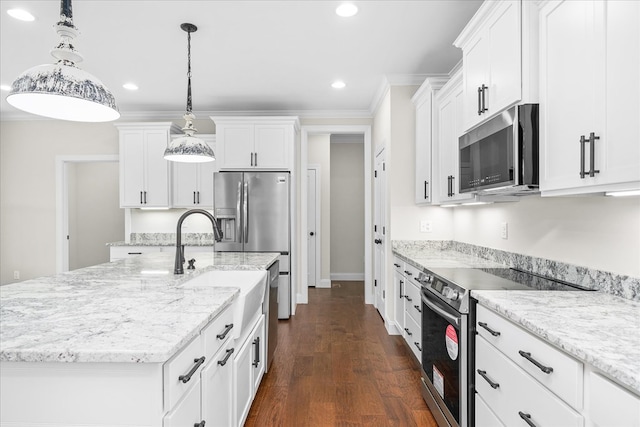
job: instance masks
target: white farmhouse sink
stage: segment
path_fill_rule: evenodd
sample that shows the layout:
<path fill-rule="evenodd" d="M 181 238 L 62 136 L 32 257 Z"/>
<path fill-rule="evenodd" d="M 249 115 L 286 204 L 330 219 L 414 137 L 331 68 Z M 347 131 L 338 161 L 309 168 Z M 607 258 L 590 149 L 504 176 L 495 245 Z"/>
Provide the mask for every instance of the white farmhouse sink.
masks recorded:
<path fill-rule="evenodd" d="M 202 274 L 184 283 L 184 286 L 201 286 L 232 287 L 240 289 L 240 293 L 237 299 L 234 303 L 234 312 L 233 316 L 234 322 L 233 335 L 236 339 L 240 337 L 244 329 L 257 314 L 262 312 L 261 304 L 263 303 L 268 275 L 266 270 L 248 271 L 234 271 L 214 270 Z"/>

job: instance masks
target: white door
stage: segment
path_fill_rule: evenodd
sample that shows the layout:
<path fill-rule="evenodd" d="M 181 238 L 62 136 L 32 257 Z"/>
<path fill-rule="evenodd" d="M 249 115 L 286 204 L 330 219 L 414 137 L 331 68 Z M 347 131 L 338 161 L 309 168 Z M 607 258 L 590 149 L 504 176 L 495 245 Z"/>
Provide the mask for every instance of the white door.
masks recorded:
<path fill-rule="evenodd" d="M 376 157 L 374 177 L 374 191 L 375 195 L 374 208 L 374 247 L 375 255 L 374 260 L 375 264 L 374 271 L 374 304 L 384 320 L 385 318 L 385 271 L 385 246 L 386 224 L 386 177 L 385 154 L 383 149 Z"/>
<path fill-rule="evenodd" d="M 319 207 L 317 201 L 317 189 L 318 185 L 317 178 L 317 170 L 309 168 L 307 172 L 307 183 L 308 187 L 307 198 L 307 229 L 308 251 L 307 285 L 310 287 L 317 285 L 317 248 L 316 246 L 319 241 L 317 237 L 318 228 L 317 220 Z"/>

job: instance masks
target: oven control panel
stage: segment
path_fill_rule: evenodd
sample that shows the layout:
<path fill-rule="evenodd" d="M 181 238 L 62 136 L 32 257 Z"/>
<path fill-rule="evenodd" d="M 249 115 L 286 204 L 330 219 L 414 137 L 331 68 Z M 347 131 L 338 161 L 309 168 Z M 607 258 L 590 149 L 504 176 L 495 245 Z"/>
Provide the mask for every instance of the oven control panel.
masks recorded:
<path fill-rule="evenodd" d="M 429 292 L 434 293 L 444 302 L 457 310 L 461 310 L 465 312 L 468 308 L 468 298 L 465 289 L 455 284 L 445 280 L 428 271 L 420 273 L 416 279 L 422 286 L 423 292 Z"/>

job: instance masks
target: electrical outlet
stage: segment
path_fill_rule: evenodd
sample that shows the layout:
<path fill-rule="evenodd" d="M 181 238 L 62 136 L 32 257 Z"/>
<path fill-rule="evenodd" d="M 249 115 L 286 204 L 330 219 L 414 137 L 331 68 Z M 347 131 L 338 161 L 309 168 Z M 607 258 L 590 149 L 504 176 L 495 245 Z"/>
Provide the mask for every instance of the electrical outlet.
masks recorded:
<path fill-rule="evenodd" d="M 420 222 L 420 232 L 427 233 L 431 233 L 432 231 L 432 221 L 422 220 Z"/>
<path fill-rule="evenodd" d="M 20 278 L 20 271 L 16 270 L 13 273 L 13 277 L 15 280 L 19 280 Z"/>
<path fill-rule="evenodd" d="M 503 239 L 507 239 L 508 237 L 508 223 L 506 222 L 502 222 L 501 225 L 501 238 Z"/>

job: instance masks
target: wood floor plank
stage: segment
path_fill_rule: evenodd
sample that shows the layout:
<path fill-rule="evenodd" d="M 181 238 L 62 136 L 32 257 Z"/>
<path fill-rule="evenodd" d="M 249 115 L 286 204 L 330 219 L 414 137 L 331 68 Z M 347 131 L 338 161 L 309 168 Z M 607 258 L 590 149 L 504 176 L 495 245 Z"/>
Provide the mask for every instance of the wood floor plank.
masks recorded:
<path fill-rule="evenodd" d="M 278 346 L 270 370 L 264 377 L 248 416 L 245 426 L 322 427 L 418 426 L 437 427 L 421 395 L 419 365 L 401 337 L 388 335 L 382 319 L 374 306 L 364 304 L 363 282 L 333 282 L 331 289 L 309 289 L 309 305 L 298 305 L 295 317 L 278 323 Z"/>

